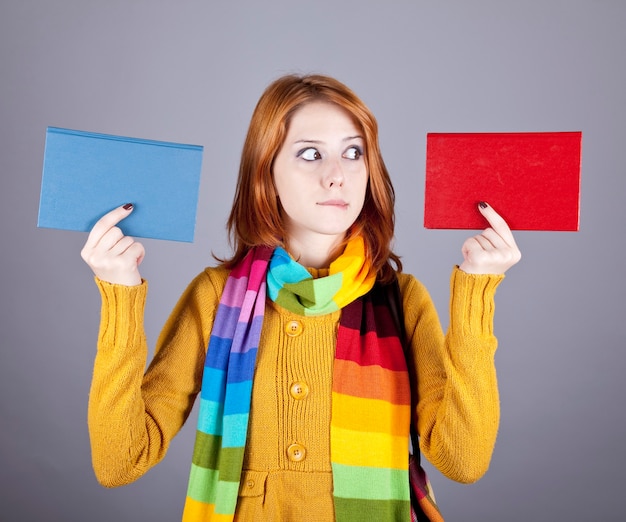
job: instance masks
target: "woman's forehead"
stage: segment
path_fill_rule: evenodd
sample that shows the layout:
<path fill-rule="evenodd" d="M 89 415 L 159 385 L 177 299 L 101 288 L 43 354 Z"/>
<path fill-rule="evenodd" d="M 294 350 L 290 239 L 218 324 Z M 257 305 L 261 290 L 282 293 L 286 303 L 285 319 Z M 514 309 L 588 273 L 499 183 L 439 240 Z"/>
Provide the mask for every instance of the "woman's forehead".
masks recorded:
<path fill-rule="evenodd" d="M 325 135 L 334 134 L 332 135 L 359 136 L 362 134 L 360 125 L 354 116 L 341 106 L 331 102 L 315 100 L 317 101 L 308 102 L 299 107 L 292 115 L 288 123 L 287 132 L 287 136 L 291 137 L 302 134 L 306 135 L 308 133 Z M 301 139 L 313 139 L 310 135 Z"/>

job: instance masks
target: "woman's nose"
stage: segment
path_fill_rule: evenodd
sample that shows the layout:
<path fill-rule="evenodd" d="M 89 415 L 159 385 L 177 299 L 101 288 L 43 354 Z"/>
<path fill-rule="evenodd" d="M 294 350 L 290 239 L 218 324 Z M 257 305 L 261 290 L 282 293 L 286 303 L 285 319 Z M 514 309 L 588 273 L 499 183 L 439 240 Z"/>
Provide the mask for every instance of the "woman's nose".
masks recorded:
<path fill-rule="evenodd" d="M 329 188 L 337 186 L 341 187 L 344 182 L 344 173 L 343 168 L 340 161 L 336 160 L 328 162 L 324 178 L 324 184 L 326 188 Z"/>

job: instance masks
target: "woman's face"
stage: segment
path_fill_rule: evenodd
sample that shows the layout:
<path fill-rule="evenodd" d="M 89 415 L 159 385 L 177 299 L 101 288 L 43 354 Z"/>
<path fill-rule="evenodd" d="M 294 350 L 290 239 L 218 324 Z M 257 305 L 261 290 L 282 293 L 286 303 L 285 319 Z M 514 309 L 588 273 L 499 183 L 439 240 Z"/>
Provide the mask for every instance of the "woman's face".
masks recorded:
<path fill-rule="evenodd" d="M 275 159 L 273 167 L 273 178 L 282 209 L 289 242 L 302 245 L 319 244 L 320 238 L 336 244 L 344 238 L 347 231 L 359 215 L 364 203 L 368 181 L 368 174 L 365 162 L 365 139 L 346 111 L 337 105 L 326 102 L 311 102 L 298 109 L 292 117 L 285 140 Z"/>

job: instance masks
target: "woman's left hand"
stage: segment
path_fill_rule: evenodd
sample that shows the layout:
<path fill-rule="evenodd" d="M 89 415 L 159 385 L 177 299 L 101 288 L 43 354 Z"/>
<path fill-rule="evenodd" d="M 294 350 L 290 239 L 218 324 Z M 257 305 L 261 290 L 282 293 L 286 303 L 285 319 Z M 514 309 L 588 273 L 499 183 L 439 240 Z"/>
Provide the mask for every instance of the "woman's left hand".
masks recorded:
<path fill-rule="evenodd" d="M 472 274 L 503 274 L 521 259 L 521 253 L 517 246 L 512 233 L 505 220 L 489 205 L 483 203 L 479 205 L 479 210 L 489 223 L 490 227 L 486 229 L 480 234 L 467 239 L 463 245 L 462 250 L 464 261 L 459 267 L 462 271 Z"/>

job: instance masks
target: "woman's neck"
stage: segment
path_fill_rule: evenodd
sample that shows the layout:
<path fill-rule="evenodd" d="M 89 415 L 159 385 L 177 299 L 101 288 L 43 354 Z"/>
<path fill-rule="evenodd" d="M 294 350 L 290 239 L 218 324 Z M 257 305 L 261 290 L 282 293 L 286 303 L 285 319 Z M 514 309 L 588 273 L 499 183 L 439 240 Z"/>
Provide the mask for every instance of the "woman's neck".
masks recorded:
<path fill-rule="evenodd" d="M 328 268 L 330 264 L 341 252 L 338 252 L 338 248 L 343 240 L 343 238 L 338 236 L 316 234 L 313 238 L 309 237 L 306 242 L 298 240 L 297 238 L 290 238 L 286 245 L 286 249 L 295 260 L 303 266 L 317 269 Z"/>

